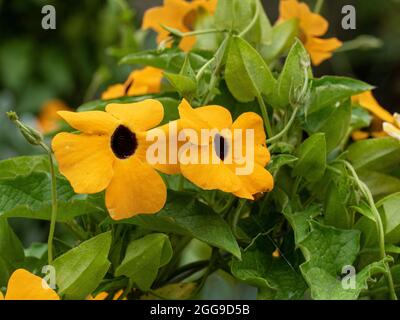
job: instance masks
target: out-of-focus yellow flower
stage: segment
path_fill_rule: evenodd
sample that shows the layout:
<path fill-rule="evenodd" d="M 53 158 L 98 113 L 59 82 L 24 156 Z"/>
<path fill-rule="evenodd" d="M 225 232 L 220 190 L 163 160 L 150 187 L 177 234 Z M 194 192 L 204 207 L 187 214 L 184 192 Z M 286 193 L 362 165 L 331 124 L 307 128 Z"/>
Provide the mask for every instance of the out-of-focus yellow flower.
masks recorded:
<path fill-rule="evenodd" d="M 133 96 L 149 94 L 154 93 L 159 93 L 160 91 L 162 76 L 162 70 L 156 68 L 150 67 L 146 67 L 140 70 L 136 70 L 131 73 L 128 78 L 124 84 L 116 84 L 109 87 L 107 89 L 102 95 L 102 99 L 105 100 L 119 98 L 125 96 Z"/>
<path fill-rule="evenodd" d="M 106 300 L 108 298 L 109 294 L 110 293 L 104 292 L 99 292 L 95 297 L 89 296 L 90 297 L 86 300 Z M 118 300 L 120 298 L 124 291 L 122 289 L 115 293 L 112 300 Z M 126 296 L 123 300 L 127 300 Z"/>
<path fill-rule="evenodd" d="M 380 105 L 373 95 L 371 91 L 368 91 L 361 94 L 352 97 L 352 103 L 360 106 L 364 108 L 370 112 L 373 116 L 373 120 L 370 128 L 368 132 L 360 130 L 353 132 L 352 136 L 353 140 L 361 140 L 369 138 L 370 136 L 375 137 L 382 137 L 387 135 L 382 128 L 382 123 L 385 122 L 390 124 L 394 124 L 395 120 L 393 116 L 385 108 Z"/>
<path fill-rule="evenodd" d="M 48 286 L 46 282 L 41 278 L 23 269 L 17 269 L 11 276 L 8 283 L 7 290 L 5 298 L 0 291 L 0 300 L 60 300 L 60 299 L 56 292 Z"/>
<path fill-rule="evenodd" d="M 219 106 L 206 106 L 193 109 L 185 99 L 179 106 L 180 124 L 183 131 L 190 129 L 196 131 L 198 136 L 202 135 L 202 129 L 211 130 L 216 129 L 220 132 L 230 132 L 230 138 L 216 133 L 205 145 L 200 143 L 196 146 L 198 159 L 194 159 L 188 163 L 180 158 L 180 167 L 182 175 L 196 185 L 206 190 L 220 190 L 225 192 L 232 193 L 238 197 L 254 200 L 254 195 L 272 190 L 274 183 L 272 175 L 264 168 L 271 158 L 266 145 L 266 137 L 263 126 L 263 121 L 260 116 L 252 112 L 244 113 L 233 122 L 230 113 L 226 108 Z M 238 147 L 239 142 L 242 150 L 247 150 L 246 144 L 251 142 L 250 149 L 254 154 L 251 165 L 253 169 L 248 175 L 237 175 L 237 168 L 249 165 L 248 160 L 240 165 L 234 161 L 227 161 L 229 153 L 234 158 L 234 149 Z M 254 140 L 250 142 L 243 136 L 248 128 L 254 132 Z M 240 129 L 241 135 L 241 141 L 234 133 L 234 129 Z M 216 156 L 221 160 L 216 163 L 212 160 Z M 209 159 L 205 162 L 201 159 Z"/>
<path fill-rule="evenodd" d="M 128 104 L 107 104 L 106 112 L 98 111 L 93 111 L 77 113 L 71 112 L 59 112 L 60 116 L 74 128 L 79 130 L 82 134 L 60 133 L 52 140 L 52 146 L 59 164 L 60 172 L 67 177 L 76 193 L 82 193 L 91 194 L 106 190 L 105 194 L 106 206 L 112 218 L 116 220 L 128 218 L 138 214 L 150 214 L 158 212 L 164 205 L 166 200 L 166 187 L 162 178 L 151 165 L 147 162 L 146 153 L 151 142 L 146 141 L 148 130 L 155 127 L 162 121 L 164 113 L 162 104 L 158 101 L 149 99 L 141 102 Z"/>
<path fill-rule="evenodd" d="M 60 111 L 71 111 L 72 109 L 67 106 L 63 101 L 56 99 L 50 100 L 43 104 L 39 115 L 37 119 L 37 124 L 39 129 L 44 133 L 48 133 L 53 131 L 58 128 L 58 123 L 61 119 L 57 112 Z"/>
<path fill-rule="evenodd" d="M 320 15 L 312 12 L 307 4 L 298 2 L 298 0 L 280 0 L 280 15 L 278 23 L 284 21 L 292 19 L 298 19 L 299 27 L 299 37 L 302 42 L 309 53 L 312 61 L 314 65 L 319 65 L 324 61 L 332 57 L 334 51 L 342 46 L 342 42 L 336 38 L 322 39 L 321 37 L 326 34 L 329 26 L 327 20 Z"/>
<path fill-rule="evenodd" d="M 400 140 L 400 114 L 396 113 L 395 113 L 393 117 L 394 119 L 394 123 L 384 122 L 383 124 L 383 128 L 384 132 L 393 137 L 399 140 Z"/>
<path fill-rule="evenodd" d="M 206 12 L 210 14 L 214 14 L 218 0 L 194 0 L 189 2 L 184 0 L 164 0 L 163 6 L 155 7 L 146 11 L 144 15 L 142 29 L 151 29 L 157 32 L 157 42 L 159 43 L 168 38 L 169 32 L 161 26 L 164 25 L 183 32 L 187 32 L 192 31 L 199 14 Z M 185 51 L 189 51 L 194 45 L 197 39 L 193 36 L 188 37 L 184 37 L 180 44 L 180 48 Z"/>

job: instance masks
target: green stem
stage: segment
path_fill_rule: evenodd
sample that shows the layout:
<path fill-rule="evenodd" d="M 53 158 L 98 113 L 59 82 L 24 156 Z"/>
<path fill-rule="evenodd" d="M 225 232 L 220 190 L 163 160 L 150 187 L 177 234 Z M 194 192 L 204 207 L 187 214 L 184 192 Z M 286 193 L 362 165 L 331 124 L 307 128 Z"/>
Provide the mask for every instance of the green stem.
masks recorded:
<path fill-rule="evenodd" d="M 184 179 L 183 175 L 180 175 L 179 178 L 178 191 L 180 191 L 180 192 L 184 190 Z"/>
<path fill-rule="evenodd" d="M 205 71 L 216 59 L 214 56 L 212 59 L 211 59 L 200 68 L 196 76 L 196 80 L 199 81 L 202 77 Z"/>
<path fill-rule="evenodd" d="M 215 54 L 216 64 L 215 68 L 211 76 L 207 94 L 202 102 L 202 105 L 207 105 L 211 99 L 213 94 L 213 90 L 217 83 L 218 79 L 218 75 L 220 71 L 223 62 L 223 58 L 230 38 L 229 34 L 223 41 Z"/>
<path fill-rule="evenodd" d="M 260 93 L 257 97 L 258 102 L 260 107 L 266 129 L 267 135 L 269 137 L 273 137 L 273 134 L 271 125 L 269 119 L 267 108 L 261 95 Z"/>
<path fill-rule="evenodd" d="M 258 1 L 258 0 L 254 3 L 256 4 L 255 13 L 253 18 L 249 25 L 239 34 L 239 37 L 242 37 L 246 35 L 253 27 L 257 21 L 259 16 L 260 10 L 260 5 Z"/>
<path fill-rule="evenodd" d="M 41 147 L 48 153 L 50 166 L 51 183 L 52 205 L 50 228 L 48 238 L 48 264 L 52 266 L 53 260 L 53 242 L 55 230 L 57 215 L 58 206 L 57 199 L 57 190 L 56 177 L 53 158 L 52 156 L 52 152 L 46 144 L 42 142 Z"/>
<path fill-rule="evenodd" d="M 118 299 L 118 300 L 122 300 L 127 297 L 127 296 L 132 290 L 133 284 L 132 280 L 129 279 L 128 285 L 127 286 L 124 291 Z"/>
<path fill-rule="evenodd" d="M 269 139 L 267 139 L 267 143 L 270 144 L 278 140 L 286 134 L 286 133 L 291 127 L 296 117 L 299 107 L 296 107 L 294 110 L 292 115 L 284 129 L 280 132 L 274 136 Z"/>
<path fill-rule="evenodd" d="M 181 36 L 183 37 L 188 36 L 194 36 L 207 34 L 214 33 L 222 33 L 227 32 L 226 30 L 216 29 L 206 29 L 202 30 L 198 30 L 184 33 L 183 32 Z"/>
<path fill-rule="evenodd" d="M 241 213 L 246 202 L 246 200 L 244 199 L 240 199 L 238 205 L 238 206 L 234 212 L 233 216 L 232 225 L 232 231 L 235 237 L 239 239 L 240 238 L 237 231 L 237 225 L 241 215 Z"/>
<path fill-rule="evenodd" d="M 317 0 L 314 10 L 314 14 L 315 13 L 319 14 L 321 11 L 324 4 L 324 0 Z"/>
<path fill-rule="evenodd" d="M 337 162 L 344 164 L 351 173 L 358 185 L 361 191 L 368 202 L 376 220 L 377 232 L 378 232 L 379 244 L 380 258 L 384 260 L 387 256 L 385 246 L 385 236 L 383 224 L 381 217 L 378 211 L 373 198 L 371 192 L 367 186 L 364 182 L 360 180 L 353 166 L 348 162 L 344 160 L 337 160 Z M 388 284 L 391 300 L 397 300 L 396 292 L 395 292 L 393 280 L 391 272 L 389 265 L 385 261 L 386 272 L 386 276 Z"/>

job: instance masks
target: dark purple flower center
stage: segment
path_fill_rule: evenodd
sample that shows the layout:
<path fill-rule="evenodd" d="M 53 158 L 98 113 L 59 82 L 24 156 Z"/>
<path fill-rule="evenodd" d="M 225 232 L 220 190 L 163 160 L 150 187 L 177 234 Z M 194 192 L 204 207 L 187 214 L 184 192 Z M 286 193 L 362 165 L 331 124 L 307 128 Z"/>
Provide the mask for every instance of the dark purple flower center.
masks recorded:
<path fill-rule="evenodd" d="M 120 125 L 114 132 L 111 138 L 111 146 L 112 150 L 116 156 L 120 159 L 124 159 L 128 158 L 133 155 L 136 150 L 138 146 L 136 135 L 128 128 L 122 125 Z"/>
<path fill-rule="evenodd" d="M 225 138 L 222 136 L 218 134 L 217 133 L 214 137 L 214 148 L 216 153 L 223 162 L 228 152 L 228 144 Z"/>

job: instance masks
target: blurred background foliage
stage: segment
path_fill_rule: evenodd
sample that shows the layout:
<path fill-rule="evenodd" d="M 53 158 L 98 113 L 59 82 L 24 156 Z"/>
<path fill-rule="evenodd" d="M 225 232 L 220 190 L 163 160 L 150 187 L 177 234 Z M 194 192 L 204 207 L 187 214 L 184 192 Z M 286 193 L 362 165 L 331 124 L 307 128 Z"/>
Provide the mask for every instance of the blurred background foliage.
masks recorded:
<path fill-rule="evenodd" d="M 51 0 L 0 0 L 0 159 L 30 154 L 40 151 L 29 146 L 5 116 L 5 112 L 11 109 L 16 110 L 25 122 L 36 126 L 36 119 L 44 103 L 51 99 L 60 99 L 73 109 L 84 102 L 98 97 L 107 86 L 112 83 L 123 82 L 130 71 L 129 66 L 118 66 L 118 57 L 128 53 L 155 46 L 154 34 L 139 30 L 143 13 L 147 8 L 162 4 L 162 0 L 83 0 L 79 1 Z M 380 103 L 393 112 L 400 111 L 400 29 L 398 25 L 400 18 L 400 0 L 336 0 L 325 2 L 322 13 L 330 23 L 329 35 L 336 36 L 346 43 L 343 50 L 314 70 L 316 75 L 331 74 L 351 76 L 365 81 L 377 87 L 375 94 Z M 17 223 L 15 227 L 25 244 L 44 240 L 46 224 L 24 220 Z M 341 8 L 347 4 L 355 5 L 357 12 L 357 30 L 343 30 L 341 26 Z M 41 26 L 43 15 L 40 10 L 47 4 L 55 5 L 57 15 L 56 30 L 44 30 Z M 277 20 L 279 0 L 263 0 L 266 11 L 273 24 Z M 306 0 L 312 9 L 318 0 Z"/>

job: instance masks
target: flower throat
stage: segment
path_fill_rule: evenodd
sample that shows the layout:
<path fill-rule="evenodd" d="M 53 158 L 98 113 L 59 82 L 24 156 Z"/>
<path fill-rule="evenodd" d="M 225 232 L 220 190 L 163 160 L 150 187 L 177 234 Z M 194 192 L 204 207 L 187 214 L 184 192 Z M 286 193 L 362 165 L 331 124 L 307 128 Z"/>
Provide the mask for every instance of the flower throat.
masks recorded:
<path fill-rule="evenodd" d="M 124 159 L 128 158 L 133 155 L 137 148 L 138 144 L 136 136 L 133 132 L 126 127 L 121 124 L 114 132 L 111 138 L 111 146 L 112 150 L 116 156 L 120 159 Z"/>

